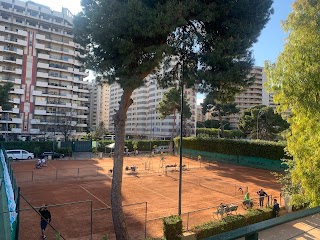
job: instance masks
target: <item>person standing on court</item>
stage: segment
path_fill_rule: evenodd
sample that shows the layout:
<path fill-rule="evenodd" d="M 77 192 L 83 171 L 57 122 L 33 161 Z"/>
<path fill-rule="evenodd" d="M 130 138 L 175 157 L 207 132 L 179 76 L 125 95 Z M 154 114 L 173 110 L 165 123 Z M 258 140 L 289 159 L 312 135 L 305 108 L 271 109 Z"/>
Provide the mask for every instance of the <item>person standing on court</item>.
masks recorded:
<path fill-rule="evenodd" d="M 46 239 L 45 231 L 47 226 L 47 224 L 51 222 L 51 214 L 49 210 L 48 209 L 47 205 L 44 204 L 39 210 L 40 216 L 41 214 L 41 219 L 40 223 L 42 236 L 43 239 Z"/>
<path fill-rule="evenodd" d="M 256 193 L 259 195 L 259 207 L 263 207 L 264 205 L 264 197 L 268 196 L 266 192 L 262 189 Z"/>
<path fill-rule="evenodd" d="M 274 217 L 278 217 L 279 215 L 280 208 L 279 204 L 275 198 L 274 200 L 274 204 L 272 209 L 273 211 L 273 215 Z"/>

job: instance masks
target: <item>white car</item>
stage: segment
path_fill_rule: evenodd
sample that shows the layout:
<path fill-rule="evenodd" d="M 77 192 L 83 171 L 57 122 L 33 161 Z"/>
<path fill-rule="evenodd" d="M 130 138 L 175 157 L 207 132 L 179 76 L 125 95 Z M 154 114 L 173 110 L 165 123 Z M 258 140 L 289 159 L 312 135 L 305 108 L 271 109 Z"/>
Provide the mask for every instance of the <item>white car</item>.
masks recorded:
<path fill-rule="evenodd" d="M 34 158 L 34 154 L 24 150 L 8 150 L 6 151 L 7 157 L 10 160 L 19 160 L 28 159 L 32 159 Z"/>

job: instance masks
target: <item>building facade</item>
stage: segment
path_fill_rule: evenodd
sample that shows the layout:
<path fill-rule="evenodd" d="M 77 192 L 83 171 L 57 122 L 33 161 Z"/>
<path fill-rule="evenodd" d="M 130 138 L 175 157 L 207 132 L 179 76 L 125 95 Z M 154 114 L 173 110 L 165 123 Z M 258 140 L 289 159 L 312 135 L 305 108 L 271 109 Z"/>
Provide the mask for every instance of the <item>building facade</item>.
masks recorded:
<path fill-rule="evenodd" d="M 0 133 L 6 133 L 11 138 L 17 139 L 21 138 L 36 139 L 42 138 L 47 139 L 76 139 L 84 135 L 87 129 L 89 99 L 88 84 L 84 79 L 88 75 L 76 57 L 79 53 L 79 47 L 73 42 L 72 23 L 72 14 L 64 7 L 61 12 L 54 11 L 47 7 L 30 1 L 25 2 L 17 0 L 0 0 L 0 83 L 13 82 L 14 86 L 10 94 L 10 99 L 15 107 L 10 111 L 2 112 Z"/>
<path fill-rule="evenodd" d="M 89 87 L 89 96 L 90 101 L 89 114 L 89 129 L 90 131 L 94 131 L 98 126 L 100 121 L 100 110 L 101 92 L 102 94 L 101 88 L 101 84 L 99 84 L 94 80 L 90 82 Z"/>
<path fill-rule="evenodd" d="M 159 139 L 170 139 L 172 134 L 173 124 L 174 126 L 174 136 L 178 136 L 180 129 L 180 118 L 179 114 L 169 116 L 164 119 L 161 119 L 159 114 L 156 109 L 162 100 L 164 93 L 169 89 L 163 89 L 158 86 L 155 79 L 147 76 L 146 85 L 134 91 L 132 95 L 133 103 L 128 110 L 127 114 L 126 131 L 126 135 L 130 135 L 138 138 Z M 186 89 L 184 92 L 186 98 L 191 107 L 192 117 L 186 121 L 184 131 L 185 135 L 195 135 L 196 113 L 196 93 L 191 89 Z M 115 112 L 119 107 L 119 102 L 123 92 L 119 85 L 115 84 L 110 86 L 110 107 L 109 126 L 108 130 L 114 133 L 114 125 L 113 116 Z"/>
<path fill-rule="evenodd" d="M 270 106 L 275 108 L 273 101 L 273 94 L 267 92 L 265 84 L 266 84 L 267 80 L 263 67 L 253 67 L 250 73 L 249 77 L 253 77 L 254 79 L 253 83 L 244 91 L 240 94 L 236 94 L 235 98 L 235 102 L 237 107 L 240 111 L 239 113 L 223 117 L 227 120 L 232 128 L 237 128 L 240 120 L 241 113 L 245 110 L 252 107 L 259 105 L 263 105 Z M 212 117 L 210 113 L 205 114 L 205 120 L 211 119 Z"/>

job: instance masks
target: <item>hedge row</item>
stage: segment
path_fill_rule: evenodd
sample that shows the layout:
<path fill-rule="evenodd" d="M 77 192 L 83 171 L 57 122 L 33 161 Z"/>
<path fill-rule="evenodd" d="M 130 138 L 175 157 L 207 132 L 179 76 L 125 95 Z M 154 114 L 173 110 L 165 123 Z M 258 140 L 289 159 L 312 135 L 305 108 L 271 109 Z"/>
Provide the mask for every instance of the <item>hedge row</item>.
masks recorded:
<path fill-rule="evenodd" d="M 264 209 L 258 209 L 250 210 L 244 215 L 232 215 L 224 217 L 222 220 L 216 221 L 212 221 L 196 226 L 191 230 L 196 233 L 197 239 L 202 239 L 239 228 L 253 224 L 259 222 L 273 218 L 272 209 L 268 208 Z"/>
<path fill-rule="evenodd" d="M 27 151 L 32 152 L 36 154 L 41 153 L 45 151 L 52 151 L 54 144 L 54 148 L 57 149 L 57 142 L 47 141 L 40 142 L 36 141 L 16 141 L 14 142 L 2 142 L 3 147 L 7 150 L 18 149 L 22 149 Z"/>
<path fill-rule="evenodd" d="M 207 135 L 208 137 L 212 137 L 217 138 L 219 135 L 221 138 L 221 131 L 220 129 L 210 128 L 197 128 L 196 133 L 196 134 L 198 137 L 202 137 Z M 224 130 L 225 139 L 226 138 L 231 138 L 229 139 L 238 138 L 244 138 L 245 136 L 245 134 L 239 130 Z"/>
<path fill-rule="evenodd" d="M 277 160 L 284 159 L 282 158 L 286 157 L 284 149 L 285 145 L 282 143 L 266 141 L 258 140 L 253 140 L 249 141 L 245 140 L 219 139 L 201 139 L 193 137 L 183 138 L 183 148 L 191 149 L 194 150 L 211 152 L 224 154 L 235 155 L 258 157 Z M 179 138 L 175 138 L 175 144 L 177 148 L 179 145 Z"/>

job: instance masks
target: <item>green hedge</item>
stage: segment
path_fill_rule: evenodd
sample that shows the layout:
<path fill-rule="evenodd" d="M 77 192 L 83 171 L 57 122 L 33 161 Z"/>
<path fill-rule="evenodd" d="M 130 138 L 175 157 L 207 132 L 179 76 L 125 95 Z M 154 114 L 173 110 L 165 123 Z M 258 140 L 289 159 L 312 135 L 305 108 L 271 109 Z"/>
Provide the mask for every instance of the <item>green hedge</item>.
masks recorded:
<path fill-rule="evenodd" d="M 250 210 L 244 215 L 233 215 L 224 217 L 222 220 L 216 221 L 210 221 L 194 227 L 192 231 L 196 233 L 197 239 L 201 239 L 216 235 L 225 232 L 229 231 L 246 226 L 259 222 L 267 220 L 272 218 L 272 208 L 266 208 L 264 209 L 258 209 Z"/>
<path fill-rule="evenodd" d="M 277 142 L 266 141 L 258 140 L 250 140 L 252 141 L 244 140 L 220 139 L 201 139 L 193 137 L 189 137 L 187 138 L 183 138 L 183 148 L 210 152 L 226 154 L 233 155 L 237 155 L 257 157 L 278 160 L 289 157 L 285 155 L 284 147 L 285 149 L 285 144 Z M 174 139 L 176 147 L 180 146 L 179 145 L 179 138 Z"/>
<path fill-rule="evenodd" d="M 196 133 L 197 136 L 203 136 L 207 135 L 209 137 L 217 138 L 219 134 L 220 138 L 221 136 L 221 131 L 220 129 L 212 128 L 197 128 Z M 245 134 L 239 130 L 224 130 L 225 138 L 244 138 L 245 136 Z"/>
<path fill-rule="evenodd" d="M 44 142 L 34 141 L 18 141 L 14 142 L 2 142 L 2 144 L 6 150 L 18 149 L 22 149 L 36 154 L 40 154 L 45 151 L 52 151 L 53 145 L 54 143 L 54 148 L 57 149 L 57 142 L 48 141 Z"/>
<path fill-rule="evenodd" d="M 183 227 L 182 220 L 180 216 L 173 215 L 168 217 L 163 218 L 163 224 L 164 236 L 166 240 L 180 240 L 182 235 Z"/>

